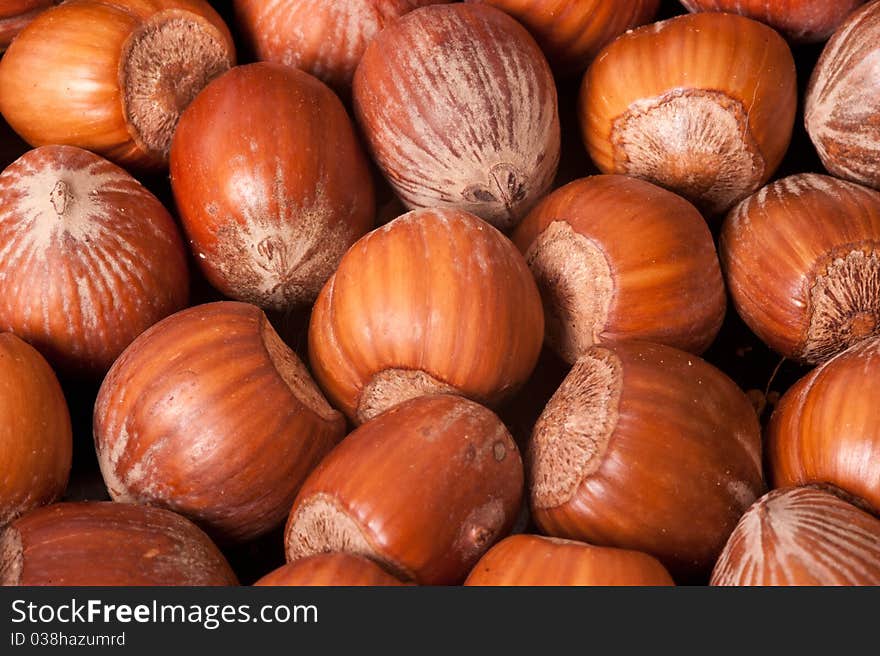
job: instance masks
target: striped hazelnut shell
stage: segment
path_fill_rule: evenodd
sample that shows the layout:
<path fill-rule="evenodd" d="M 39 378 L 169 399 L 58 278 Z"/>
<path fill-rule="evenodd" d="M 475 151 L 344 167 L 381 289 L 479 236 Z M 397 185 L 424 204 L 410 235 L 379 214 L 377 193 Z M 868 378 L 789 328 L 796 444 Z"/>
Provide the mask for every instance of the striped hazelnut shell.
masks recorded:
<path fill-rule="evenodd" d="M 210 283 L 228 297 L 280 312 L 311 304 L 347 249 L 374 224 L 375 208 L 372 181 L 367 159 L 354 131 L 354 127 L 340 100 L 325 85 L 306 73 L 279 64 L 259 63 L 234 68 L 209 84 L 183 113 L 173 140 L 170 167 L 173 191 L 183 224 L 198 263 Z"/>
<path fill-rule="evenodd" d="M 759 421 L 747 397 L 727 376 L 698 357 L 666 346 L 634 341 L 592 348 L 578 360 L 539 418 L 529 442 L 528 470 L 533 518 L 543 534 L 645 552 L 657 557 L 678 580 L 691 581 L 707 575 L 742 513 L 764 492 Z"/>
<path fill-rule="evenodd" d="M 799 381 L 783 395 L 772 416 L 766 432 L 768 469 L 774 487 L 796 486 L 813 483 L 830 484 L 846 492 L 875 512 L 880 514 L 880 416 L 876 403 L 880 395 L 880 336 L 857 344 L 815 369 Z"/>
<path fill-rule="evenodd" d="M 645 553 L 607 547 L 599 547 L 576 541 L 521 534 L 506 538 L 491 548 L 477 563 L 465 582 L 465 586 L 665 586 L 674 585 L 672 578 L 660 562 Z"/>
<path fill-rule="evenodd" d="M 348 252 L 320 294 L 313 309 L 309 331 L 309 353 L 314 375 L 332 403 L 356 423 L 364 422 L 397 403 L 419 395 L 434 392 L 458 393 L 490 406 L 509 397 L 531 374 L 540 352 L 545 327 L 539 291 L 524 259 L 511 242 L 493 227 L 466 212 L 440 209 L 413 211 L 364 236 Z"/>
<path fill-rule="evenodd" d="M 20 32 L 0 61 L 0 111 L 14 130 L 32 146 L 67 144 L 91 150 L 127 168 L 156 171 L 166 166 L 173 132 L 181 112 L 209 81 L 235 64 L 235 49 L 229 30 L 215 10 L 204 0 L 69 0 L 40 14 Z"/>
<path fill-rule="evenodd" d="M 0 8 L 0 52 L 6 48 L 20 31 L 25 27 L 40 13 L 57 3 L 59 0 L 7 0 Z"/>
<path fill-rule="evenodd" d="M 515 231 L 513 240 L 524 254 L 541 292 L 545 312 L 547 341 L 567 362 L 573 363 L 593 345 L 638 338 L 668 345 L 699 354 L 709 347 L 721 327 L 726 307 L 725 289 L 712 236 L 700 213 L 687 200 L 647 182 L 626 176 L 602 175 L 578 180 L 553 192 L 537 205 Z"/>
<path fill-rule="evenodd" d="M 142 334 L 115 363 L 101 386 L 94 410 L 94 432 L 99 464 L 112 499 L 165 507 L 185 515 L 223 542 L 244 541 L 259 536 L 282 523 L 306 475 L 344 435 L 344 418 L 329 406 L 295 354 L 282 341 L 257 307 L 232 301 L 196 306 L 173 315 Z"/>
<path fill-rule="evenodd" d="M 305 586 L 309 587 L 344 586 L 401 586 L 405 584 L 387 572 L 375 562 L 365 557 L 345 552 L 332 552 L 313 555 L 288 563 L 264 576 L 253 585 L 258 586 Z"/>
<path fill-rule="evenodd" d="M 788 148 L 796 110 L 796 70 L 791 52 L 783 38 L 768 26 L 734 14 L 704 13 L 680 16 L 630 31 L 603 50 L 588 69 L 581 88 L 579 115 L 584 142 L 595 164 L 604 173 L 618 173 L 646 179 L 686 197 L 708 214 L 720 214 L 764 184 L 774 173 Z"/>
<path fill-rule="evenodd" d="M 206 534 L 191 522 L 172 512 L 158 508 L 111 502 L 68 502 L 37 509 L 25 514 L 0 532 L 0 586 L 222 586 L 237 585 L 237 579 L 223 555 Z"/>
<path fill-rule="evenodd" d="M 173 219 L 158 199 L 123 169 L 90 152 L 71 146 L 42 146 L 23 155 L 0 173 L 0 330 L 11 330 L 36 347 L 56 367 L 75 376 L 93 377 L 103 375 L 122 351 L 145 329 L 188 304 L 189 284 L 185 247 Z"/>
<path fill-rule="evenodd" d="M 302 0 L 234 0 L 238 28 L 258 60 L 275 62 L 300 69 L 322 80 L 343 96 L 349 94 L 354 73 L 367 46 L 380 31 L 403 15 L 422 6 L 438 3 L 442 0 Z"/>
<path fill-rule="evenodd" d="M 63 392 L 53 371 L 40 354 L 25 342 L 10 333 L 0 333 L 0 473 L 0 527 L 29 510 L 55 501 L 65 491 L 71 466 L 72 450 L 71 421 Z"/>
<path fill-rule="evenodd" d="M 721 12 L 736 13 L 766 23 L 793 41 L 801 43 L 813 43 L 827 40 L 842 22 L 866 0 L 681 0 L 681 4 L 691 12 Z"/>
<path fill-rule="evenodd" d="M 729 540 L 713 572 L 710 584 L 718 586 L 824 586 L 880 585 L 880 520 L 843 500 L 829 491 L 813 487 L 775 489 L 760 499 L 744 514 Z"/>
<path fill-rule="evenodd" d="M 833 175 L 880 189 L 880 2 L 871 2 L 848 18 L 829 41 L 813 71 L 805 99 L 805 122 L 807 130 L 826 169 Z"/>
<path fill-rule="evenodd" d="M 749 326 L 763 341 L 786 357 L 809 363 L 821 362 L 863 339 L 880 332 L 880 193 L 855 184 L 816 174 L 799 174 L 776 181 L 744 201 L 730 212 L 723 225 L 719 250 L 728 285 L 737 311 Z"/>
<path fill-rule="evenodd" d="M 412 209 L 428 207 L 466 210 L 502 229 L 511 229 L 549 188 L 556 173 L 561 145 L 556 89 L 550 68 L 534 39 L 510 16 L 489 6 L 470 4 L 441 4 L 414 10 L 383 30 L 368 46 L 354 77 L 354 109 L 376 162 L 406 206 Z"/>
<path fill-rule="evenodd" d="M 556 72 L 564 75 L 583 71 L 600 50 L 622 33 L 647 22 L 655 15 L 660 4 L 659 0 L 467 0 L 492 5 L 510 14 L 525 26 L 536 39 Z"/>
<path fill-rule="evenodd" d="M 321 462 L 302 487 L 290 513 L 284 538 L 289 562 L 323 552 L 345 551 L 373 559 L 402 580 L 425 585 L 459 584 L 487 548 L 510 531 L 520 508 L 523 489 L 523 469 L 518 450 L 504 424 L 488 409 L 458 396 L 436 395 L 410 400 L 386 412 L 354 431 Z"/>

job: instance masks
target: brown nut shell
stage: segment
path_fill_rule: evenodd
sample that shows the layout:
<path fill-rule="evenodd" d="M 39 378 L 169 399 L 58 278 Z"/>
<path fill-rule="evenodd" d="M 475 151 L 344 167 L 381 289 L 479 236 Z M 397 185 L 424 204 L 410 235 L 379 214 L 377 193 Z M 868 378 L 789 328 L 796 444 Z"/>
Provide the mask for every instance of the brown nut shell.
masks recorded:
<path fill-rule="evenodd" d="M 366 48 L 375 36 L 388 25 L 410 11 L 429 4 L 439 4 L 440 0 L 312 0 L 234 0 L 238 28 L 258 59 L 282 64 L 300 69 L 320 79 L 341 94 L 348 94 L 355 71 Z"/>
<path fill-rule="evenodd" d="M 44 146 L 28 152 L 0 173 L 0 329 L 11 330 L 38 348 L 53 365 L 74 376 L 101 377 L 134 338 L 156 322 L 186 306 L 189 293 L 189 278 L 184 245 L 174 220 L 159 200 L 126 171 L 90 152 L 71 146 Z"/>
<path fill-rule="evenodd" d="M 581 72 L 602 48 L 626 31 L 649 21 L 655 15 L 660 4 L 659 0 L 467 0 L 471 2 L 482 2 L 498 8 L 510 14 L 525 26 L 536 39 L 555 70 L 562 75 Z"/>
<path fill-rule="evenodd" d="M 766 23 L 795 42 L 806 43 L 820 42 L 828 39 L 841 23 L 866 0 L 681 0 L 681 4 L 691 12 L 723 12 L 736 13 Z"/>
<path fill-rule="evenodd" d="M 414 399 L 393 408 L 357 429 L 324 459 L 303 485 L 290 513 L 285 536 L 287 558 L 292 561 L 322 552 L 343 551 L 369 557 L 403 580 L 425 585 L 460 583 L 485 550 L 511 529 L 520 507 L 523 488 L 523 468 L 517 448 L 503 423 L 490 411 L 469 400 L 448 394 Z"/>
<path fill-rule="evenodd" d="M 489 6 L 470 4 L 431 5 L 411 12 L 382 31 L 367 48 L 354 78 L 354 109 L 375 160 L 405 205 L 410 208 L 444 208 L 468 211 L 502 229 L 511 229 L 549 188 L 556 173 L 560 149 L 560 131 L 555 84 L 549 67 L 533 37 L 510 16 Z"/>
<path fill-rule="evenodd" d="M 768 468 L 774 487 L 796 486 L 813 483 L 827 483 L 845 491 L 880 514 L 880 415 L 877 404 L 880 393 L 880 336 L 857 344 L 815 369 L 785 393 L 772 416 L 766 432 Z"/>
<path fill-rule="evenodd" d="M 71 466 L 72 448 L 71 421 L 63 392 L 53 371 L 39 353 L 26 343 L 10 333 L 0 333 L 0 527 L 29 510 L 55 501 L 65 491 Z"/>
<path fill-rule="evenodd" d="M 171 181 L 182 222 L 201 269 L 213 286 L 229 297 L 279 311 L 311 304 L 347 249 L 374 224 L 375 209 L 372 181 L 367 161 L 343 104 L 326 86 L 306 73 L 279 64 L 259 63 L 235 68 L 209 84 L 182 115 L 171 148 Z"/>
<path fill-rule="evenodd" d="M 309 356 L 316 378 L 333 404 L 356 422 L 364 422 L 405 399 L 433 392 L 455 392 L 491 406 L 510 396 L 530 376 L 540 353 L 544 330 L 543 312 L 539 292 L 523 257 L 506 237 L 477 217 L 461 211 L 439 209 L 412 211 L 361 238 L 348 252 L 320 294 L 312 313 L 309 335 Z"/>
<path fill-rule="evenodd" d="M 805 99 L 805 122 L 807 130 L 826 169 L 833 175 L 880 189 L 880 2 L 871 2 L 848 18 L 829 41 L 813 71 Z"/>
<path fill-rule="evenodd" d="M 593 345 L 628 339 L 654 341 L 699 354 L 708 348 L 719 331 L 726 309 L 725 288 L 712 236 L 700 213 L 688 201 L 648 182 L 623 176 L 603 175 L 577 180 L 555 191 L 539 203 L 514 232 L 513 240 L 524 254 L 539 287 L 544 305 L 548 342 L 568 363 L 573 363 Z"/>
<path fill-rule="evenodd" d="M 767 182 L 781 162 L 790 142 L 797 101 L 796 72 L 792 54 L 783 38 L 768 26 L 734 14 L 703 13 L 680 16 L 628 32 L 603 50 L 588 69 L 581 88 L 579 115 L 583 138 L 592 160 L 602 172 L 624 174 L 642 178 L 683 195 L 708 214 L 722 213 Z"/>
<path fill-rule="evenodd" d="M 522 534 L 508 537 L 491 548 L 478 562 L 465 582 L 465 586 L 668 586 L 675 585 L 668 572 L 658 560 L 644 553 L 607 547 L 599 547 L 576 541 Z"/>
<path fill-rule="evenodd" d="M 880 520 L 848 503 L 829 491 L 812 487 L 774 489 L 755 503 L 743 516 L 730 538 L 713 572 L 711 584 L 718 586 L 809 586 L 880 585 Z"/>
<path fill-rule="evenodd" d="M 0 62 L 0 111 L 15 131 L 32 146 L 67 144 L 91 150 L 127 168 L 160 169 L 166 165 L 173 132 L 181 112 L 210 80 L 235 64 L 235 50 L 229 30 L 215 10 L 204 0 L 69 0 L 42 13 L 21 31 Z"/>
<path fill-rule="evenodd" d="M 237 585 L 237 579 L 221 552 L 201 530 L 185 518 L 163 509 L 110 502 L 78 502 L 56 504 L 27 513 L 0 532 L 0 585 L 9 586 L 218 586 Z"/>
<path fill-rule="evenodd" d="M 787 357 L 810 363 L 821 362 L 862 340 L 880 332 L 880 193 L 855 184 L 816 174 L 799 174 L 776 181 L 744 201 L 730 212 L 723 226 L 720 243 L 721 260 L 735 307 L 750 328 L 771 347 Z"/>
<path fill-rule="evenodd" d="M 549 535 L 646 552 L 658 558 L 676 576 L 688 580 L 708 573 L 741 515 L 763 491 L 759 421 L 747 397 L 728 377 L 698 357 L 664 346 L 639 342 L 624 342 L 608 347 L 594 347 L 576 363 L 538 420 L 531 438 L 528 456 L 532 514 L 540 530 Z"/>
<path fill-rule="evenodd" d="M 256 582 L 254 586 L 305 586 L 309 587 L 342 586 L 401 586 L 405 584 L 387 572 L 373 561 L 365 557 L 343 552 L 318 554 L 300 559 L 287 564 L 266 575 Z"/>
<path fill-rule="evenodd" d="M 58 3 L 58 0 L 10 0 L 0 5 L 0 52 L 5 50 L 18 33 L 43 11 Z"/>
<path fill-rule="evenodd" d="M 97 399 L 94 416 L 95 441 L 102 473 L 113 499 L 165 507 L 189 517 L 214 536 L 225 541 L 244 541 L 263 534 L 282 522 L 304 478 L 344 434 L 344 418 L 327 404 L 304 365 L 277 335 L 262 312 L 254 306 L 230 301 L 193 307 L 165 319 L 139 337 L 116 362 L 103 383 Z"/>

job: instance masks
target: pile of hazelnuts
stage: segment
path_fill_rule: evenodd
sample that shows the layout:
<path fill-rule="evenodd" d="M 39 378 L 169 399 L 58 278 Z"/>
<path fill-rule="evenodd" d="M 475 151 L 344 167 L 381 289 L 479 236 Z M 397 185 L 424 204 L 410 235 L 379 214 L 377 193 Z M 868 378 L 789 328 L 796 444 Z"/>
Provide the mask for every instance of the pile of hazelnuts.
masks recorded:
<path fill-rule="evenodd" d="M 0 419 L 0 582 L 9 585 L 488 585 L 880 585 L 880 0 L 666 0 L 425 0 L 236 0 L 229 8 L 199 0 L 23 0 L 0 7 L 0 112 L 9 127 L 2 152 L 22 148 L 0 176 Z M 727 315 L 803 375 L 780 399 L 755 398 L 700 354 L 728 348 L 718 337 Z M 820 158 L 789 175 L 779 173 L 797 124 Z M 84 495 L 70 484 L 72 455 L 100 466 L 100 489 Z M 249 546 L 268 539 L 287 557 L 238 563 Z M 814 43 L 819 62 L 804 71 L 791 52 Z M 73 444 L 84 411 L 95 444 Z"/>

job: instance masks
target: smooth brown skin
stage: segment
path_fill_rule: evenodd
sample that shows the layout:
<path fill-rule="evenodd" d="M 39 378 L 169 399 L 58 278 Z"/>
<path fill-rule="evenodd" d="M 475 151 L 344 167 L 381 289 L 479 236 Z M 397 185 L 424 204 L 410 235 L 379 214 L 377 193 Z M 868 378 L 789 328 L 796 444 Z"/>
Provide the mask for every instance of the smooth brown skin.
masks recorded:
<path fill-rule="evenodd" d="M 880 393 L 880 338 L 874 338 L 856 345 L 817 368 L 793 386 L 782 398 L 771 418 L 766 432 L 768 468 L 774 487 L 794 486 L 812 483 L 827 483 L 840 488 L 880 514 L 880 415 L 877 404 Z"/>
<path fill-rule="evenodd" d="M 315 587 L 338 586 L 401 586 L 405 584 L 387 572 L 368 558 L 342 552 L 315 555 L 286 564 L 263 577 L 253 585 L 258 586 L 298 586 Z"/>
<path fill-rule="evenodd" d="M 829 41 L 813 71 L 807 91 L 804 110 L 806 127 L 824 165 L 832 175 L 880 189 L 880 3 L 872 2 L 851 15 L 838 29 Z"/>
<path fill-rule="evenodd" d="M 353 75 L 365 49 L 374 36 L 386 26 L 409 11 L 430 4 L 439 4 L 442 0 L 317 0 L 234 0 L 238 28 L 258 59 L 262 61 L 272 61 L 301 69 L 322 80 L 341 94 L 349 94 Z"/>
<path fill-rule="evenodd" d="M 726 211 L 733 202 L 747 195 L 769 179 L 781 162 L 790 142 L 797 101 L 796 72 L 793 57 L 784 39 L 765 25 L 736 15 L 708 13 L 676 17 L 664 22 L 636 29 L 618 38 L 597 57 L 585 75 L 580 94 L 579 117 L 583 140 L 594 163 L 604 173 L 627 173 L 627 160 L 615 133 L 614 122 L 637 103 L 684 93 L 719 92 L 741 105 L 747 118 L 740 131 L 758 149 L 753 153 L 763 162 L 763 176 L 725 207 L 707 199 L 705 191 L 695 189 L 688 199 L 699 207 L 713 213 Z M 709 166 L 717 181 L 722 175 L 737 176 L 740 172 L 728 170 L 729 164 L 719 157 L 712 161 L 680 161 L 681 155 L 671 154 L 646 179 L 676 191 L 663 181 L 667 177 L 687 179 L 686 171 L 700 178 Z M 705 138 L 704 129 L 686 132 L 690 122 L 679 120 L 670 129 L 686 142 Z M 689 196 L 683 188 L 678 193 Z"/>
<path fill-rule="evenodd" d="M 123 166 L 146 170 L 162 168 L 167 164 L 166 155 L 148 150 L 138 143 L 127 123 L 121 97 L 120 80 L 120 57 L 127 39 L 152 18 L 163 11 L 186 12 L 227 45 L 230 66 L 235 64 L 235 50 L 231 35 L 223 20 L 206 0 L 69 0 L 63 4 L 42 13 L 21 32 L 0 61 L 0 112 L 17 133 L 31 145 L 68 144 L 91 150 Z M 177 99 L 156 99 L 171 102 Z"/>
<path fill-rule="evenodd" d="M 846 18 L 850 14 L 867 0 L 681 0 L 681 4 L 691 12 L 723 12 L 736 13 L 765 23 L 776 29 L 795 42 L 812 43 L 826 40 Z"/>
<path fill-rule="evenodd" d="M 671 586 L 675 583 L 661 563 L 651 556 L 640 552 L 590 545 L 580 542 L 522 534 L 506 538 L 490 549 L 478 562 L 465 582 L 465 586 Z"/>
<path fill-rule="evenodd" d="M 55 501 L 65 490 L 71 465 L 72 444 L 71 421 L 63 392 L 53 371 L 37 351 L 11 333 L 0 333 L 0 527 L 26 511 Z"/>
<path fill-rule="evenodd" d="M 35 346 L 55 366 L 71 376 L 99 379 L 134 338 L 153 324 L 188 305 L 189 276 L 184 243 L 172 217 L 158 199 L 127 172 L 91 152 L 69 146 L 43 146 L 28 152 L 0 173 L 0 243 L 4 244 L 0 294 L 0 330 L 11 330 Z"/>
<path fill-rule="evenodd" d="M 536 206 L 514 233 L 513 240 L 525 255 L 532 244 L 553 222 L 562 221 L 601 249 L 610 267 L 614 281 L 613 296 L 607 321 L 598 336 L 598 344 L 628 339 L 641 339 L 665 344 L 696 353 L 706 350 L 719 332 L 726 308 L 725 288 L 711 233 L 699 212 L 684 199 L 647 182 L 622 176 L 599 175 L 575 181 L 553 192 Z M 553 296 L 547 281 L 538 278 L 547 319 L 559 316 L 560 299 Z"/>
<path fill-rule="evenodd" d="M 116 500 L 168 507 L 190 518 L 216 538 L 225 541 L 246 541 L 269 531 L 283 521 L 300 486 L 309 472 L 344 434 L 344 418 L 328 406 L 294 353 L 280 342 L 262 312 L 254 306 L 230 301 L 192 307 L 164 320 L 140 336 L 116 362 L 103 383 L 95 405 L 94 434 L 100 465 L 111 496 Z M 291 388 L 279 372 L 278 364 L 295 371 L 288 375 L 296 387 Z"/>
<path fill-rule="evenodd" d="M 27 25 L 40 13 L 51 6 L 57 4 L 57 0 L 11 0 L 0 5 L 0 51 L 4 50 L 21 30 Z"/>
<path fill-rule="evenodd" d="M 736 310 L 753 331 L 772 348 L 787 357 L 816 363 L 880 329 L 880 298 L 862 298 L 859 304 L 860 319 L 852 329 L 847 328 L 845 319 L 838 334 L 829 335 L 830 342 L 837 345 L 833 350 L 815 354 L 804 353 L 814 308 L 810 296 L 815 282 L 836 259 L 854 251 L 880 256 L 880 193 L 860 186 L 828 177 L 810 174 L 792 176 L 773 183 L 732 210 L 722 228 L 719 251 L 727 282 Z M 851 284 L 864 290 L 862 294 L 880 293 L 880 282 L 876 278 L 870 285 Z M 842 306 L 859 293 L 857 288 L 848 294 L 839 294 Z"/>
<path fill-rule="evenodd" d="M 713 572 L 711 584 L 729 586 L 823 586 L 880 585 L 880 520 L 848 503 L 828 490 L 815 487 L 775 489 L 755 503 L 742 518 L 730 538 Z"/>
<path fill-rule="evenodd" d="M 545 329 L 539 292 L 523 257 L 506 237 L 471 214 L 449 210 L 422 210 L 409 213 L 362 238 L 349 250 L 314 305 L 309 331 L 309 353 L 314 375 L 333 404 L 357 422 L 362 391 L 375 375 L 391 368 L 422 371 L 458 390 L 463 395 L 491 406 L 510 396 L 530 376 L 539 355 Z"/>
<path fill-rule="evenodd" d="M 542 507 L 532 492 L 532 516 L 543 534 L 646 552 L 658 558 L 680 582 L 685 582 L 708 573 L 742 513 L 765 490 L 761 466 L 761 439 L 758 419 L 746 395 L 723 373 L 696 356 L 669 347 L 641 342 L 628 342 L 591 349 L 591 354 L 611 353 L 619 359 L 623 382 L 618 408 L 619 417 L 606 449 L 595 456 L 602 459 L 597 471 L 582 478 L 570 501 L 551 507 Z M 529 456 L 534 469 L 534 433 Z"/>
<path fill-rule="evenodd" d="M 502 11 L 480 4 L 446 3 L 414 9 L 379 33 L 366 49 L 353 81 L 354 111 L 374 159 L 406 208 L 448 208 L 472 212 L 502 230 L 512 229 L 553 183 L 560 157 L 560 131 L 557 94 L 551 70 L 537 43 L 524 27 Z"/>
<path fill-rule="evenodd" d="M 502 422 L 490 411 L 466 399 L 446 394 L 409 400 L 355 430 L 323 460 L 307 480 L 294 503 L 284 537 L 289 561 L 326 550 L 327 542 L 320 536 L 312 536 L 312 549 L 304 549 L 296 536 L 301 521 L 300 508 L 317 499 L 325 500 L 354 522 L 368 547 L 364 550 L 352 544 L 345 550 L 371 557 L 404 580 L 424 585 L 459 584 L 486 549 L 499 538 L 509 532 L 520 508 L 523 489 L 523 466 L 516 446 Z"/>
<path fill-rule="evenodd" d="M 206 534 L 185 518 L 163 509 L 110 502 L 78 502 L 57 504 L 31 511 L 0 532 L 0 584 L 16 586 L 225 586 L 239 584 L 236 577 L 223 555 Z"/>
<path fill-rule="evenodd" d="M 510 14 L 530 30 L 557 72 L 565 75 L 582 72 L 601 49 L 625 31 L 650 21 L 656 13 L 660 4 L 659 0 L 466 0 L 470 2 L 482 2 L 496 7 Z"/>
<path fill-rule="evenodd" d="M 311 304 L 349 246 L 373 226 L 375 211 L 373 188 L 368 164 L 343 104 L 324 84 L 304 73 L 279 64 L 259 63 L 234 69 L 210 83 L 182 115 L 173 141 L 170 162 L 172 186 L 183 225 L 204 274 L 215 287 L 229 297 L 277 310 Z"/>

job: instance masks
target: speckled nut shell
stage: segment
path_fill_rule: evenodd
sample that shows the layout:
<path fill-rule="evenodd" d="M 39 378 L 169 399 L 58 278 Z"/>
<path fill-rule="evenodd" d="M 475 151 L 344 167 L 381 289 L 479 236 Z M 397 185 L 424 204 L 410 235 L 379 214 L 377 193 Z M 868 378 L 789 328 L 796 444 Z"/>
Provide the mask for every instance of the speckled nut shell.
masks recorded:
<path fill-rule="evenodd" d="M 235 50 L 229 30 L 215 10 L 204 0 L 69 0 L 42 13 L 19 34 L 0 61 L 0 111 L 15 131 L 32 146 L 67 144 L 89 149 L 125 167 L 143 170 L 159 169 L 167 165 L 168 151 L 180 113 L 209 81 L 235 64 Z"/>
<path fill-rule="evenodd" d="M 742 513 L 763 493 L 760 429 L 757 417 L 745 394 L 724 374 L 696 356 L 665 346 L 632 341 L 605 347 L 592 347 L 574 366 L 548 404 L 534 428 L 529 445 L 528 474 L 533 519 L 544 534 L 646 552 L 658 558 L 683 583 L 707 575 Z"/>
<path fill-rule="evenodd" d="M 797 101 L 796 73 L 793 57 L 785 40 L 768 26 L 734 14 L 702 13 L 677 17 L 627 32 L 602 51 L 587 71 L 581 89 L 579 115 L 584 142 L 595 164 L 605 173 L 620 173 L 642 178 L 683 195 L 709 214 L 721 213 L 765 183 L 778 167 L 789 145 Z"/>
<path fill-rule="evenodd" d="M 830 40 L 812 74 L 805 101 L 805 122 L 807 130 L 827 170 L 834 175 L 880 189 L 880 2 L 873 2 L 851 15 Z"/>
<path fill-rule="evenodd" d="M 306 73 L 278 64 L 260 63 L 235 68 L 208 85 L 182 115 L 171 150 L 171 182 L 183 224 L 199 264 L 209 281 L 226 296 L 278 311 L 311 304 L 347 249 L 373 225 L 375 210 L 371 176 L 366 159 L 342 102 L 323 84 Z"/>
<path fill-rule="evenodd" d="M 847 585 L 880 586 L 880 520 L 848 503 L 829 491 L 812 487 L 773 490 L 755 503 L 743 516 L 730 538 L 713 572 L 710 584 L 718 586 L 843 586 Z"/>
<path fill-rule="evenodd" d="M 559 158 L 560 134 L 555 83 L 548 65 L 535 41 L 522 26 L 504 12 L 481 4 L 442 4 L 416 9 L 382 31 L 367 48 L 354 78 L 354 103 L 356 114 L 375 159 L 407 208 L 435 207 L 469 211 L 502 229 L 512 228 L 552 184 Z"/>
<path fill-rule="evenodd" d="M 774 411 L 766 432 L 768 471 L 774 487 L 795 486 L 813 483 L 831 484 L 851 495 L 856 502 L 880 514 L 880 413 L 877 408 L 880 397 L 880 336 L 857 344 L 809 373 L 785 393 Z"/>
<path fill-rule="evenodd" d="M 360 427 L 335 448 L 308 478 L 293 505 L 286 528 L 285 541 L 288 560 L 293 561 L 322 552 L 344 551 L 369 557 L 402 580 L 428 585 L 459 584 L 486 549 L 511 529 L 520 507 L 523 488 L 523 470 L 518 450 L 503 423 L 492 412 L 471 401 L 452 395 L 437 395 L 409 400 Z"/>
<path fill-rule="evenodd" d="M 622 176 L 602 175 L 578 180 L 555 191 L 539 203 L 514 232 L 513 240 L 524 254 L 539 287 L 544 305 L 548 344 L 570 364 L 594 345 L 628 339 L 644 339 L 701 354 L 716 337 L 725 315 L 726 295 L 712 235 L 699 212 L 683 198 L 642 180 Z"/>
<path fill-rule="evenodd" d="M 880 193 L 855 184 L 816 174 L 799 174 L 776 181 L 744 201 L 730 212 L 723 226 L 720 243 L 721 260 L 735 307 L 750 328 L 770 346 L 787 357 L 810 363 L 821 362 L 863 339 L 880 332 Z"/>
<path fill-rule="evenodd" d="M 362 238 L 349 250 L 321 293 L 313 309 L 309 331 L 309 353 L 314 375 L 332 403 L 358 424 L 405 400 L 433 392 L 458 393 L 488 405 L 496 405 L 511 396 L 529 377 L 537 361 L 545 331 L 540 295 L 525 260 L 512 243 L 493 227 L 466 212 L 440 209 L 411 211 Z"/>

